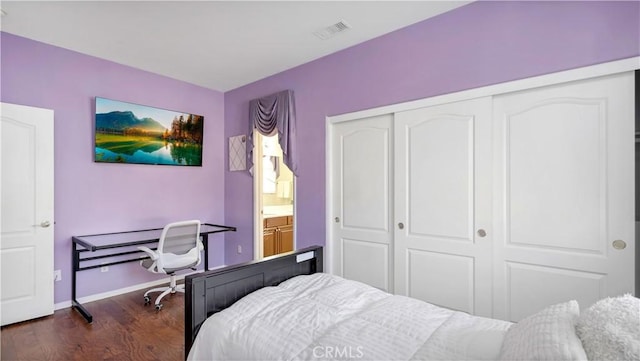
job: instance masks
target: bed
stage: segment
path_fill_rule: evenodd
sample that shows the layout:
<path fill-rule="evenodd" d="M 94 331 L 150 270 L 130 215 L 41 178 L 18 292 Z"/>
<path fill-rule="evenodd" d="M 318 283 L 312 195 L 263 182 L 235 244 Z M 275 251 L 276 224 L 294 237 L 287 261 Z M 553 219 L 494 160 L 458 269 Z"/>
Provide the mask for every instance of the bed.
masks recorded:
<path fill-rule="evenodd" d="M 411 298 L 389 294 L 361 283 L 322 273 L 322 247 L 312 247 L 300 251 L 186 277 L 185 310 L 185 356 L 190 360 L 314 360 L 318 359 L 411 360 L 640 360 L 640 301 L 628 295 L 614 299 L 603 300 L 581 314 L 576 300 L 553 305 L 515 324 L 509 322 L 475 316 L 443 308 Z M 615 318 L 607 316 L 612 310 L 617 313 Z"/>

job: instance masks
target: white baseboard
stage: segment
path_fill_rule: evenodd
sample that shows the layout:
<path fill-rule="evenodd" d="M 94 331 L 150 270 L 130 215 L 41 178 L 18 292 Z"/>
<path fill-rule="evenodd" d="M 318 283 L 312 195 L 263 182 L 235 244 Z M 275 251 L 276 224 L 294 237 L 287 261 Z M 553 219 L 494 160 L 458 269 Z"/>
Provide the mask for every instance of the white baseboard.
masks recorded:
<path fill-rule="evenodd" d="M 78 303 L 84 304 L 95 301 L 132 292 L 143 289 L 152 288 L 159 285 L 169 283 L 171 278 L 164 278 L 153 281 L 123 288 L 111 291 L 78 298 Z M 54 310 L 58 310 L 72 307 L 71 300 L 66 301 L 54 304 Z M 186 276 L 198 272 L 193 272 L 175 276 L 177 281 L 183 280 Z M 212 270 L 226 267 L 226 264 L 209 269 Z"/>

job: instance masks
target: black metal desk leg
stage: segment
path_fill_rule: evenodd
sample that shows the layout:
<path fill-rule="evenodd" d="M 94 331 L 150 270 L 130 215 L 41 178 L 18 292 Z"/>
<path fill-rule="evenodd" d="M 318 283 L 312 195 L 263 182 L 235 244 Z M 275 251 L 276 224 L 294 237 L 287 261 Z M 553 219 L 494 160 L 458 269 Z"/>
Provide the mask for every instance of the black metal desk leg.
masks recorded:
<path fill-rule="evenodd" d="M 202 238 L 204 250 L 204 270 L 207 271 L 209 270 L 209 264 L 208 257 L 209 259 L 208 248 L 208 234 L 201 234 Z"/>
<path fill-rule="evenodd" d="M 88 323 L 92 323 L 92 317 L 91 313 L 87 310 L 77 301 L 76 297 L 76 287 L 77 283 L 76 276 L 77 271 L 79 271 L 80 257 L 80 253 L 77 249 L 76 243 L 72 243 L 72 264 L 73 262 L 72 271 L 72 308 L 75 308 L 85 318 Z"/>

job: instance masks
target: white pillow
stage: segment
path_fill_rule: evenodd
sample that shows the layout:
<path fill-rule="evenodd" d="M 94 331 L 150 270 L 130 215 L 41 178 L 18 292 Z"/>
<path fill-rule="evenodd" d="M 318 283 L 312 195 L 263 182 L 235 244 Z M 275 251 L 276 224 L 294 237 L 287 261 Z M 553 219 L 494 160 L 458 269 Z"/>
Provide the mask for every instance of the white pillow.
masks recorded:
<path fill-rule="evenodd" d="M 582 341 L 585 350 L 590 360 L 606 361 L 611 360 L 640 360 L 640 299 L 629 295 L 601 300 L 590 307 L 580 316 L 576 327 L 577 333 Z"/>
<path fill-rule="evenodd" d="M 580 340 L 575 333 L 575 323 L 579 316 L 579 304 L 574 300 L 568 302 L 550 306 L 537 313 L 526 318 L 511 326 L 507 332 L 501 349 L 500 360 L 544 360 L 551 361 L 574 360 L 588 360 Z"/>

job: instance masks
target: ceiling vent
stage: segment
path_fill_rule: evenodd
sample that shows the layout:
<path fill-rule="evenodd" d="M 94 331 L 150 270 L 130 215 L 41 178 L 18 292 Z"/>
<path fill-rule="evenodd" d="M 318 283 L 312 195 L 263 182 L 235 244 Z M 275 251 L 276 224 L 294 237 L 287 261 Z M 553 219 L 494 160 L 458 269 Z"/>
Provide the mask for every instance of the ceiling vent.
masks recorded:
<path fill-rule="evenodd" d="M 342 20 L 337 23 L 327 27 L 314 32 L 313 34 L 319 38 L 325 40 L 333 37 L 339 33 L 343 32 L 351 28 L 351 27 L 346 21 Z"/>

